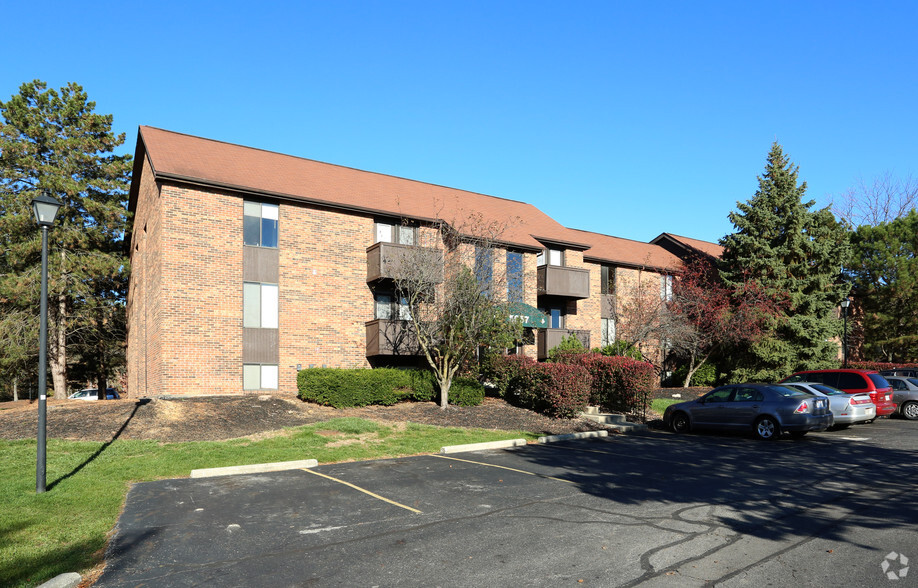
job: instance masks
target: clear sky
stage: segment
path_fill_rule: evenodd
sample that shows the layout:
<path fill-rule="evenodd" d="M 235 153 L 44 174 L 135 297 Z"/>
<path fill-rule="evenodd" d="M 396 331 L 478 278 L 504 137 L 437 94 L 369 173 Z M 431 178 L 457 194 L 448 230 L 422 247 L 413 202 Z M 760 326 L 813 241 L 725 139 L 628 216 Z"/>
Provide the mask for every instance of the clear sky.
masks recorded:
<path fill-rule="evenodd" d="M 7 100 L 23 82 L 41 78 L 57 89 L 70 80 L 82 84 L 101 113 L 113 113 L 116 131 L 127 133 L 124 151 L 133 152 L 138 125 L 146 125 L 532 203 L 566 226 L 645 241 L 664 231 L 714 241 L 733 230 L 726 214 L 753 195 L 771 143 L 777 139 L 798 166 L 812 198 L 822 207 L 857 184 L 887 173 L 903 178 L 917 172 L 918 1 L 625 2 L 449 1 L 194 2 L 49 2 L 5 2 L 0 40 L 0 99 Z"/>

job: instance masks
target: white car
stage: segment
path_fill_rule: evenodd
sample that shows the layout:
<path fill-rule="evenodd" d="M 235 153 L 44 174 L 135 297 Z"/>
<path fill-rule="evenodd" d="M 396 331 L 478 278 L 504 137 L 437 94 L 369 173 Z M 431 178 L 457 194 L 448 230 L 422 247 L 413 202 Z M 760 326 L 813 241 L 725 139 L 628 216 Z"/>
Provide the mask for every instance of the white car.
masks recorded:
<path fill-rule="evenodd" d="M 837 388 L 816 382 L 796 382 L 783 384 L 815 395 L 829 398 L 830 409 L 834 418 L 834 427 L 843 428 L 852 424 L 873 421 L 876 417 L 876 406 L 867 393 L 848 393 Z"/>
<path fill-rule="evenodd" d="M 95 388 L 88 388 L 72 394 L 67 399 L 89 400 L 93 401 L 98 400 L 98 390 Z M 121 397 L 114 388 L 106 388 L 106 399 L 118 399 Z"/>

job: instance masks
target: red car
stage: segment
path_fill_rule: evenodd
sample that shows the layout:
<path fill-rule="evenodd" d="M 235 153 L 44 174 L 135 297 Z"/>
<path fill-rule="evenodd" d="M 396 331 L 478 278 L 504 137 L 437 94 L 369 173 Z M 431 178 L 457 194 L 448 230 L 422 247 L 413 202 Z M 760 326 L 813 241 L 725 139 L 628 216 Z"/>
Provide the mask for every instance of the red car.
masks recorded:
<path fill-rule="evenodd" d="M 814 370 L 798 372 L 781 381 L 781 383 L 804 382 L 819 382 L 842 390 L 848 393 L 868 393 L 872 401 L 876 406 L 876 416 L 886 416 L 896 412 L 897 406 L 892 399 L 892 388 L 888 381 L 876 371 L 856 369 L 832 369 L 830 370 Z"/>

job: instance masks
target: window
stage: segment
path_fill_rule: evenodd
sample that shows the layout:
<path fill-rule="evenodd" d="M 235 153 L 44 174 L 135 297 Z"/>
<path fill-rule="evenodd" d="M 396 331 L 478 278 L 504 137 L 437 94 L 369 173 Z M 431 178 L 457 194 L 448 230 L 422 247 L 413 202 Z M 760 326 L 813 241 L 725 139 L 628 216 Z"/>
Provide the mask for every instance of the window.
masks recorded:
<path fill-rule="evenodd" d="M 615 340 L 616 340 L 615 325 L 614 319 L 610 318 L 603 318 L 601 321 L 601 346 L 603 347 L 614 344 Z"/>
<path fill-rule="evenodd" d="M 507 285 L 507 296 L 508 302 L 523 302 L 523 256 L 521 253 L 508 251 L 506 257 Z"/>
<path fill-rule="evenodd" d="M 243 388 L 246 390 L 269 389 L 277 389 L 279 380 L 278 365 L 252 364 L 243 364 Z"/>
<path fill-rule="evenodd" d="M 276 248 L 278 245 L 278 229 L 279 205 L 244 201 L 244 245 Z"/>
<path fill-rule="evenodd" d="M 375 225 L 375 242 L 396 243 L 407 245 L 415 245 L 417 241 L 417 227 L 378 222 Z"/>
<path fill-rule="evenodd" d="M 407 299 L 403 298 L 396 300 L 396 298 L 392 293 L 382 292 L 374 292 L 375 319 L 390 320 L 410 320 L 411 317 Z"/>
<path fill-rule="evenodd" d="M 549 249 L 541 251 L 537 256 L 537 265 L 541 266 L 546 264 L 546 258 L 549 265 L 560 266 L 564 266 L 564 261 L 563 250 L 555 249 Z"/>
<path fill-rule="evenodd" d="M 243 326 L 247 328 L 278 328 L 278 286 L 273 284 L 266 284 L 245 282 L 243 296 L 244 309 Z"/>
<path fill-rule="evenodd" d="M 481 246 L 476 246 L 475 251 L 475 276 L 485 293 L 490 293 L 490 288 L 493 278 L 493 253 L 490 248 Z"/>
<path fill-rule="evenodd" d="M 611 295 L 615 293 L 615 283 L 616 271 L 614 267 L 603 265 L 605 266 L 601 266 L 601 294 L 606 294 Z"/>
<path fill-rule="evenodd" d="M 660 283 L 661 289 L 660 291 L 661 299 L 667 302 L 672 301 L 673 297 L 673 277 L 669 275 L 663 275 L 660 279 Z"/>
<path fill-rule="evenodd" d="M 549 328 L 556 329 L 564 329 L 564 317 L 565 313 L 563 308 L 548 308 L 546 309 L 541 309 L 549 318 Z"/>

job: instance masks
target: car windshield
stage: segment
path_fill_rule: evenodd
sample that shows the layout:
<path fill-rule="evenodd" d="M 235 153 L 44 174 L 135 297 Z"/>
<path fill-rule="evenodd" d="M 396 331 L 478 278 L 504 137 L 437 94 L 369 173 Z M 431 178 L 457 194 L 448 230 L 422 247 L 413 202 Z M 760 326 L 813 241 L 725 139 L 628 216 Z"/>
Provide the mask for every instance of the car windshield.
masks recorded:
<path fill-rule="evenodd" d="M 784 383 L 788 383 L 805 382 L 807 379 L 807 374 L 797 374 L 789 377 L 784 380 Z"/>
<path fill-rule="evenodd" d="M 819 391 L 828 396 L 841 395 L 847 394 L 845 392 L 836 388 L 822 384 L 811 384 L 812 388 Z"/>
<path fill-rule="evenodd" d="M 868 378 L 872 381 L 877 388 L 889 388 L 891 387 L 888 381 L 882 376 L 876 373 L 867 374 Z"/>
<path fill-rule="evenodd" d="M 768 389 L 782 396 L 791 398 L 798 397 L 811 397 L 814 395 L 788 386 L 780 385 L 769 385 Z"/>

